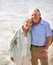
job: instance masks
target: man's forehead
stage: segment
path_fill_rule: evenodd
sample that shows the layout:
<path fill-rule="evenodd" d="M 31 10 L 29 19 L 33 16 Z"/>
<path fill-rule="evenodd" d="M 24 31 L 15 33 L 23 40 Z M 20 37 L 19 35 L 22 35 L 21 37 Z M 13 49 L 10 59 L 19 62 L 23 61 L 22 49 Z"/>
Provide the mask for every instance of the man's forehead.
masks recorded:
<path fill-rule="evenodd" d="M 38 9 L 34 9 L 34 11 L 40 12 L 40 10 Z"/>
<path fill-rule="evenodd" d="M 32 14 L 40 13 L 40 10 L 39 9 L 35 9 L 35 11 L 34 9 Z"/>
<path fill-rule="evenodd" d="M 33 14 L 35 14 L 39 13 L 36 9 L 35 11 L 34 9 Z"/>

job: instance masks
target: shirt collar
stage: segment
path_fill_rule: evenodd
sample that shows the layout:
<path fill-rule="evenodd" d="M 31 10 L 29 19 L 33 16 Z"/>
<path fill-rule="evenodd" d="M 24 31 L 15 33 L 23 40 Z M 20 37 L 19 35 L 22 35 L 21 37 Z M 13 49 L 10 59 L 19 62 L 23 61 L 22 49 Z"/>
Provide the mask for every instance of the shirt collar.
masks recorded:
<path fill-rule="evenodd" d="M 44 24 L 42 17 L 39 24 Z M 32 27 L 35 23 L 33 21 Z"/>
<path fill-rule="evenodd" d="M 44 24 L 42 17 L 41 19 L 40 24 Z"/>

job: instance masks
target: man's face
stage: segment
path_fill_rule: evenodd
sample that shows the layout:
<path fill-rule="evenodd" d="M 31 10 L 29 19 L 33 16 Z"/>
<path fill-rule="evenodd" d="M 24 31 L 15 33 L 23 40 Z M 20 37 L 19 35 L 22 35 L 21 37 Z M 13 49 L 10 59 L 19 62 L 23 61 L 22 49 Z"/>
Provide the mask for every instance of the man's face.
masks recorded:
<path fill-rule="evenodd" d="M 40 11 L 39 13 L 36 9 L 34 12 L 33 10 L 32 17 L 33 21 L 36 23 L 38 23 L 38 19 L 39 20 L 41 16 Z"/>

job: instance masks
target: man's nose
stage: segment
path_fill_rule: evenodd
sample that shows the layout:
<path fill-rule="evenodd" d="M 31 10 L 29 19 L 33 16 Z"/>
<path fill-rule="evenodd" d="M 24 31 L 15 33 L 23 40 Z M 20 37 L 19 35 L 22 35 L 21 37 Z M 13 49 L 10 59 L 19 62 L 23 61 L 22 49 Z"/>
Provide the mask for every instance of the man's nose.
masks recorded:
<path fill-rule="evenodd" d="M 36 16 L 32 15 L 32 19 Z"/>

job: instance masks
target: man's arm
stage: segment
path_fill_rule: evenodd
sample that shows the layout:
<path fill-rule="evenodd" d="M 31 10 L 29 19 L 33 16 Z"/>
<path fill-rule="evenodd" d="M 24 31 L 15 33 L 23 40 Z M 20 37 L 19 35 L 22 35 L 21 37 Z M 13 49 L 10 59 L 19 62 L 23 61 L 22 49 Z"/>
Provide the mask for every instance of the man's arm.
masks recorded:
<path fill-rule="evenodd" d="M 48 49 L 52 41 L 52 32 L 49 24 L 48 22 L 45 29 L 46 33 L 46 41 L 45 46 L 42 52 L 42 57 L 45 57 L 48 51 Z"/>
<path fill-rule="evenodd" d="M 48 49 L 50 45 L 52 40 L 52 36 L 48 36 L 46 39 L 46 44 L 44 49 L 43 50 L 41 55 L 43 56 L 41 57 L 45 57 L 48 51 Z"/>
<path fill-rule="evenodd" d="M 53 41 L 53 28 L 52 30 L 52 43 Z"/>
<path fill-rule="evenodd" d="M 48 49 L 49 45 L 51 45 L 52 41 L 52 33 L 49 23 L 47 23 L 46 28 L 46 44 L 45 49 Z"/>
<path fill-rule="evenodd" d="M 52 36 L 48 36 L 47 38 L 46 36 L 46 44 L 45 49 L 48 49 L 52 42 Z"/>

